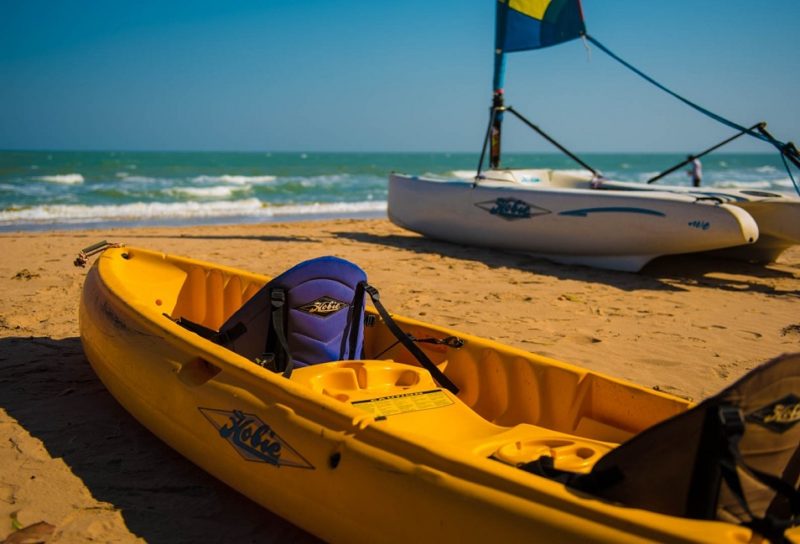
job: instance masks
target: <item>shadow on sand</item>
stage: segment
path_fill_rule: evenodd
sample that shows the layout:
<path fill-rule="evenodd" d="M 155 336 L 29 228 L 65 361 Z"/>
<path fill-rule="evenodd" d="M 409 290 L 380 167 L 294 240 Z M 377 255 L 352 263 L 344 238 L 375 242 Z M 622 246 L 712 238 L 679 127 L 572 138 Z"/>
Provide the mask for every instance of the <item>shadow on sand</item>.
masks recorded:
<path fill-rule="evenodd" d="M 172 238 L 179 239 L 218 240 L 243 240 L 264 242 L 317 243 L 322 243 L 321 241 L 304 236 L 287 236 L 257 235 L 203 234 L 191 234 L 159 235 L 137 234 L 129 237 L 131 239 L 156 239 L 154 238 L 168 239 Z"/>
<path fill-rule="evenodd" d="M 690 254 L 660 257 L 654 260 L 637 273 L 604 270 L 581 266 L 556 264 L 541 258 L 516 252 L 464 246 L 411 235 L 378 235 L 365 232 L 336 232 L 334 236 L 359 242 L 388 246 L 424 254 L 437 254 L 457 259 L 478 261 L 491 268 L 511 268 L 564 279 L 605 284 L 627 291 L 647 290 L 660 291 L 670 291 L 683 290 L 682 285 L 700 286 L 737 292 L 750 291 L 766 294 L 800 296 L 800 291 L 788 291 L 775 289 L 768 280 L 795 277 L 796 273 L 782 270 L 778 267 L 717 257 L 706 254 Z"/>
<path fill-rule="evenodd" d="M 61 458 L 84 483 L 96 499 L 110 503 L 120 511 L 129 530 L 149 543 L 206 542 L 318 542 L 315 538 L 266 510 L 210 476 L 163 443 L 143 427 L 116 402 L 96 376 L 85 358 L 79 338 L 56 339 L 7 337 L 0 340 L 0 406 L 32 435 L 42 441 L 52 458 Z"/>

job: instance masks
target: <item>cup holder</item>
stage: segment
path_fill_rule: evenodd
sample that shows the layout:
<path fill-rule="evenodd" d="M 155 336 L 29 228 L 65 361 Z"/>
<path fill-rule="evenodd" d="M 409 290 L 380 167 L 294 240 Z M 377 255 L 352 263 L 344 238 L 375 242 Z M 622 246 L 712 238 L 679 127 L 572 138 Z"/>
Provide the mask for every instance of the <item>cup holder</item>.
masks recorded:
<path fill-rule="evenodd" d="M 588 472 L 598 459 L 610 451 L 611 447 L 603 444 L 581 440 L 559 437 L 546 437 L 534 439 L 516 441 L 502 446 L 494 453 L 494 457 L 501 461 L 515 466 L 533 461 L 543 456 L 553 457 L 555 468 L 577 472 Z"/>
<path fill-rule="evenodd" d="M 383 361 L 362 360 L 364 361 L 343 361 L 301 368 L 292 373 L 292 380 L 308 385 L 311 389 L 344 402 L 361 399 L 396 394 L 412 389 L 437 387 L 429 372 L 424 369 L 387 360 Z"/>

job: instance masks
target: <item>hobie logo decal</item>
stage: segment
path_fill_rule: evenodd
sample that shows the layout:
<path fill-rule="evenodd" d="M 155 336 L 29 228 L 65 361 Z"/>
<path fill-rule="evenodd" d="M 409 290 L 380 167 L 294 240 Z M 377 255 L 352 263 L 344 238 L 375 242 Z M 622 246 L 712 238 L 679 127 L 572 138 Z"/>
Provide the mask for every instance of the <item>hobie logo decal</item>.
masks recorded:
<path fill-rule="evenodd" d="M 247 414 L 239 410 L 230 411 L 206 408 L 198 408 L 206 418 L 218 431 L 220 437 L 224 439 L 247 461 L 260 462 L 278 466 L 287 466 L 314 469 L 312 465 L 288 444 L 257 416 L 252 414 Z"/>
<path fill-rule="evenodd" d="M 747 420 L 756 422 L 771 430 L 781 433 L 792 427 L 800 421 L 800 397 L 790 394 L 782 399 L 764 407 L 756 411 L 747 416 Z"/>
<path fill-rule="evenodd" d="M 337 300 L 327 296 L 324 296 L 314 301 L 295 308 L 298 310 L 310 314 L 322 317 L 327 317 L 349 306 L 347 303 Z"/>
<path fill-rule="evenodd" d="M 488 201 L 477 203 L 475 205 L 491 214 L 510 220 L 531 218 L 538 215 L 548 214 L 550 211 L 533 205 L 518 199 L 501 197 L 492 201 Z"/>

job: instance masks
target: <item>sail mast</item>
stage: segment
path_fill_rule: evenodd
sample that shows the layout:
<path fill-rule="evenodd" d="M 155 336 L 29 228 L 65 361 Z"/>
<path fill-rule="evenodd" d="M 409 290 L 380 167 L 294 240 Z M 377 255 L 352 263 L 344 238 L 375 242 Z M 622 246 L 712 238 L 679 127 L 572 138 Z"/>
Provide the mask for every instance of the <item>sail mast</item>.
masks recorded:
<path fill-rule="evenodd" d="M 504 104 L 504 85 L 506 61 L 503 45 L 505 40 L 505 32 L 508 9 L 508 3 L 504 0 L 498 0 L 496 6 L 496 19 L 494 65 L 493 88 L 492 104 L 490 110 L 491 125 L 490 132 L 490 153 L 489 162 L 491 168 L 499 168 L 501 159 L 501 140 Z"/>
<path fill-rule="evenodd" d="M 580 0 L 496 0 L 496 16 L 493 87 L 492 104 L 490 110 L 490 124 L 484 144 L 479 171 L 482 165 L 487 142 L 489 146 L 489 162 L 491 168 L 499 168 L 501 159 L 501 142 L 503 118 L 506 110 L 504 103 L 504 87 L 506 60 L 506 53 L 543 48 L 578 38 L 585 33 L 585 29 Z"/>

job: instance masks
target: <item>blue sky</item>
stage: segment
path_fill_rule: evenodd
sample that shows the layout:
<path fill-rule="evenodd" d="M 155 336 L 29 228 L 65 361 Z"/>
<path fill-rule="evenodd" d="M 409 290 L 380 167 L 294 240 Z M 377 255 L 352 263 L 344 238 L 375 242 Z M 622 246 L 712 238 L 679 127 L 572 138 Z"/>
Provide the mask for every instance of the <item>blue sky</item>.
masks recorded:
<path fill-rule="evenodd" d="M 173 2 L 0 0 L 0 149 L 360 151 L 479 151 L 491 96 L 494 0 L 391 1 L 323 0 L 296 1 L 251 0 Z M 799 0 L 582 0 L 588 32 L 611 50 L 684 96 L 744 126 L 764 120 L 778 139 L 800 141 Z M 696 152 L 732 134 L 731 130 L 699 115 L 624 69 L 594 47 L 575 41 L 552 48 L 509 55 L 506 80 L 506 101 L 570 148 L 580 152 Z M 504 145 L 508 151 L 552 151 L 548 144 L 514 122 L 508 122 Z M 748 138 L 726 149 L 730 151 L 773 151 L 767 145 Z"/>

